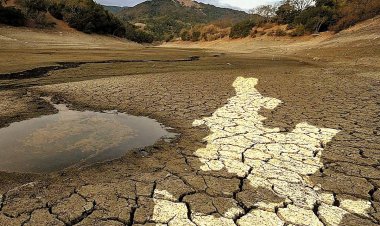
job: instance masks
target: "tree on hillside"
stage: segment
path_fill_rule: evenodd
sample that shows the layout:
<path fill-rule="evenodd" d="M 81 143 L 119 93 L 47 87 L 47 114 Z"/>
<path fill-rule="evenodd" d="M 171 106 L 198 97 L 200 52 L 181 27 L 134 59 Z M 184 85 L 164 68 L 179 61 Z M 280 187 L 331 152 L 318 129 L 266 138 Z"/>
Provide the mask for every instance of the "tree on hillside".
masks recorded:
<path fill-rule="evenodd" d="M 25 23 L 25 17 L 21 10 L 17 9 L 14 7 L 6 7 L 2 4 L 6 4 L 7 2 L 7 0 L 0 0 L 0 23 L 3 24 L 7 24 L 13 26 L 23 26 Z"/>
<path fill-rule="evenodd" d="M 231 31 L 229 37 L 233 39 L 247 37 L 250 33 L 253 27 L 257 25 L 256 21 L 252 20 L 244 20 L 234 25 L 231 29 Z"/>
<path fill-rule="evenodd" d="M 291 0 L 291 2 L 294 6 L 296 9 L 297 10 L 302 11 L 309 7 L 310 6 L 314 5 L 315 4 L 315 0 Z"/>
<path fill-rule="evenodd" d="M 20 5 L 26 10 L 27 14 L 32 14 L 36 12 L 46 12 L 48 7 L 48 2 L 44 0 L 21 0 L 23 1 L 19 1 Z"/>
<path fill-rule="evenodd" d="M 276 9 L 278 8 L 274 5 L 261 5 L 250 11 L 251 14 L 255 14 L 259 15 L 263 17 L 265 22 L 269 22 L 276 14 Z"/>
<path fill-rule="evenodd" d="M 277 9 L 276 12 L 277 21 L 280 23 L 289 24 L 293 23 L 294 20 L 298 13 L 298 12 L 295 7 L 292 3 L 291 0 L 284 0 Z"/>
<path fill-rule="evenodd" d="M 339 5 L 337 14 L 338 20 L 337 22 L 331 29 L 335 31 L 339 31 L 347 28 L 355 24 L 360 21 L 368 19 L 380 14 L 380 0 L 344 0 L 346 1 L 340 0 L 338 5 Z"/>

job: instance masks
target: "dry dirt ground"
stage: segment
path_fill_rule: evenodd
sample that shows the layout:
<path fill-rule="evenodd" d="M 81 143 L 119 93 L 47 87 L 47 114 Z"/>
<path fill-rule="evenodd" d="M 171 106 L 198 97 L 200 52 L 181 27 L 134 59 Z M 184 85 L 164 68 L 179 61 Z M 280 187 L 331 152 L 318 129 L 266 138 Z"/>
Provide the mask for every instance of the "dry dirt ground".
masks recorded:
<path fill-rule="evenodd" d="M 63 33 L 64 38 L 50 39 L 58 34 L 0 27 L 1 50 L 0 55 L 0 126 L 5 126 L 12 122 L 56 112 L 49 104 L 38 98 L 41 94 L 53 96 L 56 101 L 62 101 L 79 110 L 116 110 L 130 114 L 147 116 L 175 129 L 180 136 L 170 143 L 160 142 L 144 150 L 130 151 L 120 159 L 44 175 L 0 172 L 0 225 L 241 225 L 343 225 L 380 225 L 380 63 L 380 46 L 379 21 L 375 20 L 342 34 L 303 42 L 266 40 L 259 41 L 243 40 L 195 49 L 165 47 L 149 48 L 109 38 Z M 8 74 L 38 67 L 57 65 L 57 62 L 87 62 L 77 67 L 51 71 L 39 77 L 14 79 Z M 175 59 L 185 59 L 199 55 L 199 60 L 174 62 Z M 159 60 L 144 62 L 122 62 L 122 60 Z M 253 46 L 245 48 L 246 42 L 251 42 Z"/>

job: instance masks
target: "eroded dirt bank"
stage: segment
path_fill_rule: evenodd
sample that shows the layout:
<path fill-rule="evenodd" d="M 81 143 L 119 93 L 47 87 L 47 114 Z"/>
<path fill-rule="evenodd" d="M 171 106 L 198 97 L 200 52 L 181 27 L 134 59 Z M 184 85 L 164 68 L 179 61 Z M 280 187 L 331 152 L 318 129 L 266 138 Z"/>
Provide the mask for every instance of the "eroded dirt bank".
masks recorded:
<path fill-rule="evenodd" d="M 380 130 L 379 114 L 380 80 L 375 75 L 380 72 L 376 66 L 345 64 L 346 60 L 333 62 L 305 60 L 291 56 L 276 59 L 249 54 L 228 54 L 217 56 L 199 51 L 207 55 L 196 62 L 158 64 L 153 63 L 90 65 L 54 72 L 40 80 L 18 81 L 28 84 L 25 89 L 1 91 L 2 97 L 0 119 L 3 125 L 15 120 L 53 112 L 43 103 L 38 104 L 37 98 L 40 93 L 55 96 L 56 100 L 64 101 L 76 109 L 108 110 L 113 109 L 135 115 L 146 115 L 174 128 L 180 135 L 179 139 L 169 144 L 162 142 L 141 152 L 131 152 L 119 160 L 47 175 L 19 175 L 2 173 L 0 216 L 0 225 L 144 225 L 166 224 L 173 225 L 378 225 L 380 221 L 379 165 L 380 157 Z M 360 58 L 370 57 L 361 52 Z"/>

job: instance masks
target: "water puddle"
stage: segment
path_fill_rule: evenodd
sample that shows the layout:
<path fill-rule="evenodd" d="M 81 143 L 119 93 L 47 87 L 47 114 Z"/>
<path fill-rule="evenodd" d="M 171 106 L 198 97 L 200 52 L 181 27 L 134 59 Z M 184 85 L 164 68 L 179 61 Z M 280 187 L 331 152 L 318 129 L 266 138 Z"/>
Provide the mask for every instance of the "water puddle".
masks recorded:
<path fill-rule="evenodd" d="M 118 158 L 124 155 L 128 150 L 150 146 L 161 139 L 169 139 L 174 138 L 176 134 L 168 132 L 163 125 L 152 119 L 144 117 L 139 117 L 117 112 L 98 112 L 86 111 L 82 112 L 68 109 L 65 104 L 53 105 L 60 111 L 56 114 L 14 123 L 8 127 L 0 129 L 0 171 L 17 172 L 27 172 L 42 173 L 60 170 L 76 164 L 89 164 Z"/>

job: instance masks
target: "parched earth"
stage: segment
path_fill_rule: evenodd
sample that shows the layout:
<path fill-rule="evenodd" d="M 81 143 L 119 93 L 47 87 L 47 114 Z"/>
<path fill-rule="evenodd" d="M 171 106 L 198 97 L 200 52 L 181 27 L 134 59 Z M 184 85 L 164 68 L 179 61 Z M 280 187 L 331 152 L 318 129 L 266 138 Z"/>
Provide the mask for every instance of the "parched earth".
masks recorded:
<path fill-rule="evenodd" d="M 161 141 L 143 150 L 130 151 L 120 159 L 79 168 L 72 168 L 46 175 L 0 173 L 0 225 L 206 225 L 271 225 L 304 225 L 339 225 L 343 226 L 380 225 L 380 90 L 379 67 L 347 64 L 343 69 L 339 62 L 310 61 L 289 57 L 275 59 L 243 54 L 215 54 L 198 52 L 206 56 L 195 62 L 163 63 L 136 63 L 90 64 L 54 72 L 38 80 L 21 80 L 22 87 L 0 91 L 0 124 L 4 126 L 14 121 L 55 112 L 49 104 L 38 98 L 41 94 L 53 96 L 53 100 L 69 104 L 73 109 L 112 110 L 147 116 L 175 129 L 181 135 L 170 143 Z"/>

